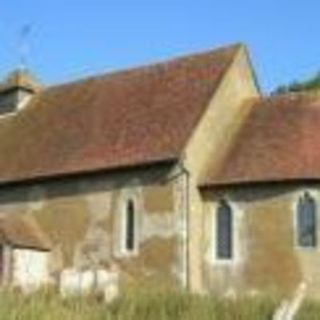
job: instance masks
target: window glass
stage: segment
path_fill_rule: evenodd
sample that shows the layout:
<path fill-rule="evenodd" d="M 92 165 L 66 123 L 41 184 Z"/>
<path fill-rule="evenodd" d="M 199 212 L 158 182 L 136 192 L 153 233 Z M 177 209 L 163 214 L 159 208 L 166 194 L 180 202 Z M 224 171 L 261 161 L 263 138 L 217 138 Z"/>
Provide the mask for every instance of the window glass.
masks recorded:
<path fill-rule="evenodd" d="M 217 219 L 216 223 L 217 229 L 217 259 L 231 259 L 233 254 L 232 235 L 233 223 L 232 218 L 232 212 L 231 208 L 226 201 L 220 201 L 217 211 Z"/>
<path fill-rule="evenodd" d="M 133 200 L 129 200 L 127 204 L 126 216 L 125 241 L 126 250 L 129 251 L 133 251 L 135 248 L 135 208 Z"/>
<path fill-rule="evenodd" d="M 316 204 L 314 200 L 310 195 L 306 193 L 299 199 L 298 204 L 297 213 L 298 235 L 298 245 L 302 247 L 315 247 L 317 243 L 316 224 Z"/>

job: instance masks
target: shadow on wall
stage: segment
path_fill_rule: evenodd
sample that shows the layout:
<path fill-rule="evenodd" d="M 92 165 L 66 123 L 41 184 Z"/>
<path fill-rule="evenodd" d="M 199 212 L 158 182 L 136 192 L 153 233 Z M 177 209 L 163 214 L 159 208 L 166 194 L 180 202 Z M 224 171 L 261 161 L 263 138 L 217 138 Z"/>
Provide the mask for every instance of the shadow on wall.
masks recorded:
<path fill-rule="evenodd" d="M 299 181 L 299 183 L 292 181 L 267 182 L 242 184 L 238 186 L 237 185 L 231 186 L 219 186 L 214 189 L 214 191 L 210 190 L 203 189 L 202 194 L 205 200 L 220 200 L 221 198 L 230 197 L 233 201 L 240 202 L 251 202 L 249 203 L 259 202 L 265 200 L 271 200 L 291 193 L 297 190 L 297 188 L 301 189 L 305 184 L 310 188 L 319 188 L 320 184 L 316 182 L 307 180 L 305 181 Z"/>
<path fill-rule="evenodd" d="M 134 185 L 138 182 L 146 185 L 154 183 L 156 181 L 161 184 L 166 182 L 165 178 L 172 169 L 172 165 L 165 164 L 161 165 L 157 165 L 157 169 L 151 166 L 145 166 L 137 169 L 124 169 L 120 172 L 115 171 L 105 172 L 102 171 L 93 173 L 43 179 L 33 182 L 29 181 L 10 184 L 2 186 L 2 190 L 0 196 L 0 205 L 4 205 L 14 203 L 21 203 L 29 201 L 40 201 L 46 199 L 53 199 L 59 197 L 66 197 L 74 195 L 78 195 L 94 193 L 101 191 L 115 190 Z M 90 185 L 90 189 L 81 187 L 86 184 Z"/>

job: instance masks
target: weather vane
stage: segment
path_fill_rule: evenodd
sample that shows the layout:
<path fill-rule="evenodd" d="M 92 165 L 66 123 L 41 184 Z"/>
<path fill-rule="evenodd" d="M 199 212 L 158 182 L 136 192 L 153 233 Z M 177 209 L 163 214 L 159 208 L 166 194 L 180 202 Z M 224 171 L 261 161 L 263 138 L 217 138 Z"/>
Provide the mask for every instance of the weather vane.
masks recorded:
<path fill-rule="evenodd" d="M 29 51 L 29 47 L 30 43 L 29 44 L 29 39 L 31 32 L 32 27 L 31 24 L 26 24 L 22 26 L 22 27 L 19 34 L 18 48 L 19 56 L 19 69 L 23 71 L 27 69 Z"/>

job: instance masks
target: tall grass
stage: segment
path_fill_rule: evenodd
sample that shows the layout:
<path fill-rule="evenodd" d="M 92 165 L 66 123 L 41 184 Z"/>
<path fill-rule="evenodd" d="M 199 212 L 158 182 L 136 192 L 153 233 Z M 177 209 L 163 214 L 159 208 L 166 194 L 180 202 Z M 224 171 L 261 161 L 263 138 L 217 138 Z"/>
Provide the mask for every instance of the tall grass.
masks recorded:
<path fill-rule="evenodd" d="M 301 308 L 300 308 L 296 317 L 296 320 L 319 320 L 320 318 L 320 305 L 319 301 L 308 301 L 304 302 Z"/>
<path fill-rule="evenodd" d="M 271 319 L 275 306 L 275 301 L 267 298 L 246 298 L 235 300 L 223 300 L 208 296 L 200 296 L 185 294 L 177 292 L 136 292 L 138 291 L 125 294 L 120 298 L 109 305 L 107 305 L 93 298 L 82 298 L 63 300 L 57 295 L 52 293 L 39 293 L 29 296 L 25 296 L 15 293 L 0 293 L 0 320 L 34 320 L 38 319 L 45 320 L 163 320 L 217 320 L 258 320 Z"/>

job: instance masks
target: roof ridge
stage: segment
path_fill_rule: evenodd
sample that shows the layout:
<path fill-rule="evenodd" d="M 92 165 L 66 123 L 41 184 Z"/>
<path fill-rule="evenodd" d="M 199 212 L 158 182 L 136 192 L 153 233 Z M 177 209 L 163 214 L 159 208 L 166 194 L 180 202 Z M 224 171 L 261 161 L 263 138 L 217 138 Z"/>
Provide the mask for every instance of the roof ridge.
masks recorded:
<path fill-rule="evenodd" d="M 319 97 L 320 99 L 320 88 L 314 88 L 316 89 L 312 89 L 300 91 L 292 91 L 283 93 L 267 95 L 268 96 L 263 96 L 262 95 L 261 100 L 269 101 L 272 100 L 290 98 L 310 97 Z"/>
<path fill-rule="evenodd" d="M 109 77 L 127 74 L 133 72 L 146 70 L 155 67 L 159 66 L 163 66 L 180 61 L 187 59 L 195 58 L 206 55 L 211 54 L 217 54 L 228 50 L 237 52 L 241 47 L 245 47 L 245 44 L 240 42 L 229 44 L 230 45 L 221 46 L 203 51 L 197 51 L 192 53 L 180 55 L 173 56 L 170 58 L 166 58 L 156 61 L 144 64 L 140 64 L 126 68 L 122 68 L 91 75 L 85 76 L 81 78 L 54 84 L 45 87 L 45 90 L 49 90 L 59 88 L 65 86 L 81 84 L 86 83 L 84 82 L 99 80 L 104 78 Z"/>

